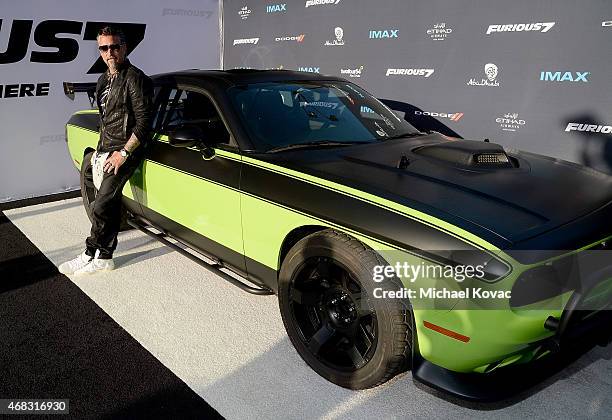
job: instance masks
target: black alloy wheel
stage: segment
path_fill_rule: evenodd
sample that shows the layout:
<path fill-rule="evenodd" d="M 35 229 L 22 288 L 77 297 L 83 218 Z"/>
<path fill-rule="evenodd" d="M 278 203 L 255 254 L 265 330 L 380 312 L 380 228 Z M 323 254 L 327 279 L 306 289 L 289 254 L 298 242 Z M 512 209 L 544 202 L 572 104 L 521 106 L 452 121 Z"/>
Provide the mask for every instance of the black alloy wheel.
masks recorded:
<path fill-rule="evenodd" d="M 364 389 L 381 384 L 409 366 L 411 358 L 412 328 L 412 318 L 406 302 L 393 299 L 374 299 L 372 293 L 374 286 L 371 273 L 374 265 L 385 264 L 379 255 L 350 236 L 331 230 L 326 230 L 308 236 L 297 243 L 288 253 L 283 263 L 279 279 L 279 306 L 288 335 L 301 357 L 319 374 L 334 383 L 352 389 Z"/>

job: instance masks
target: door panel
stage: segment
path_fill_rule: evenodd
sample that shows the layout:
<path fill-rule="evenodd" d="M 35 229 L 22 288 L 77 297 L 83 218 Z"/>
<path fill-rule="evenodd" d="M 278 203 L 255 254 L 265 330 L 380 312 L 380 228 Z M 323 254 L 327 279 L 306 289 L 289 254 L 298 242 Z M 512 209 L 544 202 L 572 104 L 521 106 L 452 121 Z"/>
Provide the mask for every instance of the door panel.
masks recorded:
<path fill-rule="evenodd" d="M 203 159 L 202 153 L 194 148 L 175 147 L 170 145 L 165 134 L 173 128 L 196 121 L 207 121 L 203 127 L 209 135 L 219 135 L 219 125 L 210 130 L 211 115 L 196 115 L 205 108 L 186 109 L 189 105 L 187 98 L 198 98 L 200 105 L 207 97 L 183 86 L 172 90 L 168 101 L 160 128 L 161 134 L 157 135 L 152 143 L 142 167 L 142 195 L 140 199 L 145 217 L 174 236 L 194 247 L 213 255 L 244 272 L 245 268 L 242 235 L 239 186 L 241 166 L 241 158 L 239 153 L 222 149 L 227 148 L 222 144 L 215 148 L 217 154 L 210 160 Z M 220 142 L 226 141 L 230 136 L 220 135 Z M 207 107 L 206 111 L 210 114 L 211 110 Z M 189 92 L 187 96 L 181 90 Z"/>

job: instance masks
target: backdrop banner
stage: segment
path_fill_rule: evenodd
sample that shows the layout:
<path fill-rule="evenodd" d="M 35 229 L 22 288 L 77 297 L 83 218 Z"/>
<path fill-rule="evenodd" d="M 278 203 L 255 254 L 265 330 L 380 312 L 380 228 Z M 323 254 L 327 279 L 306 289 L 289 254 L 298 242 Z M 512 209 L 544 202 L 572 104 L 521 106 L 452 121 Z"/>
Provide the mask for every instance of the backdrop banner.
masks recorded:
<path fill-rule="evenodd" d="M 0 0 L 0 202 L 3 202 L 77 189 L 79 184 L 78 174 L 69 157 L 65 141 L 65 123 L 73 112 L 90 107 L 87 95 L 77 93 L 73 100 L 64 95 L 63 82 L 95 82 L 105 67 L 97 52 L 96 34 L 101 27 L 110 24 L 121 27 L 128 37 L 128 56 L 132 63 L 150 75 L 162 72 L 193 68 L 220 68 L 219 0 L 135 0 L 127 2 L 116 0 L 101 2 L 78 0 L 49 1 L 45 0 L 24 0 L 18 1 Z"/>
<path fill-rule="evenodd" d="M 612 2 L 608 0 L 490 0 L 486 2 L 465 2 L 453 0 L 287 0 L 279 1 L 245 0 L 224 2 L 224 68 L 281 68 L 341 76 L 362 86 L 392 107 L 405 113 L 404 118 L 420 129 L 430 129 L 475 140 L 487 138 L 508 147 L 549 155 L 612 173 L 612 96 L 608 90 L 612 84 L 612 53 Z"/>

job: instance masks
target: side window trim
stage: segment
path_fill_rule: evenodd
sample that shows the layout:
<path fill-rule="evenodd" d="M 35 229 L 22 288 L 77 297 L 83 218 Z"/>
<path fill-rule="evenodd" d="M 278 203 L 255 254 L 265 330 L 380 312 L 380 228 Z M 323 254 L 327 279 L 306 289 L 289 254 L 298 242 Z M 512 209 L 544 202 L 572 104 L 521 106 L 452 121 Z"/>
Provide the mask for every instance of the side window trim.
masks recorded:
<path fill-rule="evenodd" d="M 219 143 L 216 147 L 228 150 L 229 151 L 239 151 L 240 149 L 236 140 L 223 113 L 222 114 L 221 109 L 212 95 L 204 88 L 197 86 L 189 85 L 182 83 L 177 83 L 169 87 L 171 93 L 172 89 L 176 89 L 177 93 L 174 98 L 177 102 L 179 97 L 184 91 L 197 93 L 205 96 L 213 105 L 225 129 L 229 136 L 229 143 Z M 163 129 L 165 129 L 167 114 L 169 114 L 168 110 L 166 110 L 166 115 L 164 115 L 164 122 L 159 131 L 161 134 Z"/>

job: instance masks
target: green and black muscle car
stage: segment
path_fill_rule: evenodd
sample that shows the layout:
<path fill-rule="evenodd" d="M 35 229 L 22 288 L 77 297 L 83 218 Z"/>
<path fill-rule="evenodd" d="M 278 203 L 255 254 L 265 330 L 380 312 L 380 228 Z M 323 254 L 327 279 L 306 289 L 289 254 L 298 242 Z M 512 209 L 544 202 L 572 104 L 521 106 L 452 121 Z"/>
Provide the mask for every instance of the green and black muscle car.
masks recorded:
<path fill-rule="evenodd" d="M 299 72 L 243 70 L 189 71 L 156 75 L 154 133 L 144 161 L 123 190 L 126 222 L 172 247 L 250 293 L 278 295 L 280 310 L 288 335 L 301 357 L 319 374 L 340 386 L 356 389 L 377 386 L 410 367 L 416 379 L 462 397 L 481 400 L 498 398 L 513 387 L 506 373 L 524 366 L 531 366 L 587 336 L 608 342 L 611 329 L 612 264 L 609 251 L 612 238 L 612 177 L 569 162 L 509 149 L 493 143 L 463 140 L 417 129 L 360 87 L 341 78 Z M 95 109 L 75 113 L 67 124 L 68 149 L 80 172 L 86 211 L 96 198 L 88 163 L 98 141 L 98 115 Z M 65 83 L 66 93 L 88 89 Z M 227 269 L 241 276 L 242 282 L 226 273 Z"/>

